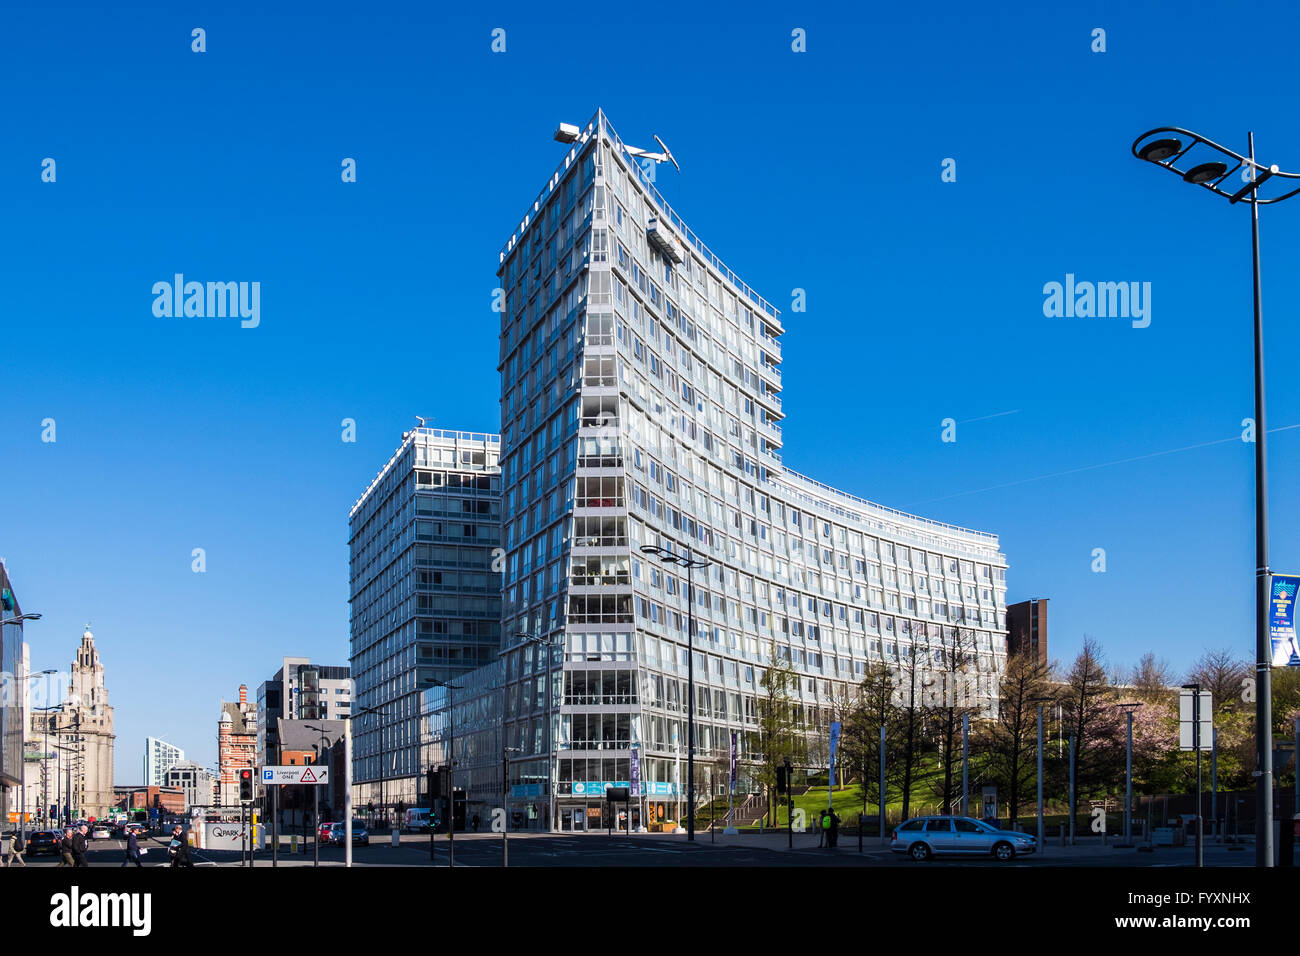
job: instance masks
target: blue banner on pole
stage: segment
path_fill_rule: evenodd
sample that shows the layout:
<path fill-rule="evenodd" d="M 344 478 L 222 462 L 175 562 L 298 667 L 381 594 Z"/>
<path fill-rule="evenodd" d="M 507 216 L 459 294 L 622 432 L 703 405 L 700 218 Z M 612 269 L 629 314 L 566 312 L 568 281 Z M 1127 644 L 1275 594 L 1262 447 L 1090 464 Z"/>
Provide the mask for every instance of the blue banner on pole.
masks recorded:
<path fill-rule="evenodd" d="M 1300 667 L 1300 646 L 1297 642 L 1297 635 L 1295 623 L 1295 607 L 1297 592 L 1300 588 L 1300 577 L 1287 575 L 1273 575 L 1271 579 L 1269 624 L 1271 645 L 1271 662 L 1273 666 L 1285 666 Z"/>
<path fill-rule="evenodd" d="M 829 765 L 828 782 L 832 787 L 834 782 L 834 771 L 836 751 L 841 729 L 841 722 L 832 722 L 830 726 L 830 761 Z"/>

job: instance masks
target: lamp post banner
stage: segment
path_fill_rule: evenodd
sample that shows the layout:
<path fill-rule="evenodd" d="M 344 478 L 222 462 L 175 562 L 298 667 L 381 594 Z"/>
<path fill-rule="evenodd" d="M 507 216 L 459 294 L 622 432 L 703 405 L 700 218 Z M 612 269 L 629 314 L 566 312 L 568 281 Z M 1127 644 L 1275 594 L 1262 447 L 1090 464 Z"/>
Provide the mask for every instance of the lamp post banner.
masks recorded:
<path fill-rule="evenodd" d="M 1271 575 L 1269 623 L 1271 646 L 1271 662 L 1274 667 L 1283 666 L 1300 667 L 1300 646 L 1297 642 L 1297 634 L 1295 624 L 1295 605 L 1297 592 L 1300 588 L 1300 576 L 1288 575 Z"/>
<path fill-rule="evenodd" d="M 639 748 L 632 748 L 630 752 L 630 795 L 636 797 L 641 796 L 640 779 Z"/>
<path fill-rule="evenodd" d="M 737 755 L 737 731 L 730 731 L 730 763 L 729 782 L 730 792 L 734 793 L 736 785 Z"/>
<path fill-rule="evenodd" d="M 830 755 L 829 770 L 831 775 L 833 776 L 836 752 L 841 729 L 841 722 L 831 722 L 830 729 Z"/>

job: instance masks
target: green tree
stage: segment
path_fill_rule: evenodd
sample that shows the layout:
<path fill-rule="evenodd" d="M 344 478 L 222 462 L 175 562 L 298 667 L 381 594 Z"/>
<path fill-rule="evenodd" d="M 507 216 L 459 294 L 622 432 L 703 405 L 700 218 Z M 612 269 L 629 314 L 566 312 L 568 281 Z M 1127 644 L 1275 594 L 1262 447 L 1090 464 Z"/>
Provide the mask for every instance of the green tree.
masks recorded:
<path fill-rule="evenodd" d="M 858 776 L 861 786 L 863 815 L 870 803 L 887 805 L 889 800 L 889 784 L 886 780 L 886 794 L 879 793 L 880 733 L 882 725 L 886 732 L 885 757 L 888 766 L 891 761 L 891 749 L 896 746 L 898 715 L 895 700 L 898 676 L 880 661 L 868 664 L 863 680 L 856 689 L 853 703 L 844 721 L 841 742 L 844 763 Z"/>
<path fill-rule="evenodd" d="M 792 695 L 797 677 L 788 658 L 781 654 L 774 638 L 770 645 L 768 666 L 764 669 L 759 681 L 758 709 L 761 763 L 759 769 L 759 778 L 766 792 L 769 819 L 775 819 L 774 804 L 777 770 L 787 757 L 793 757 L 795 750 L 795 720 Z"/>

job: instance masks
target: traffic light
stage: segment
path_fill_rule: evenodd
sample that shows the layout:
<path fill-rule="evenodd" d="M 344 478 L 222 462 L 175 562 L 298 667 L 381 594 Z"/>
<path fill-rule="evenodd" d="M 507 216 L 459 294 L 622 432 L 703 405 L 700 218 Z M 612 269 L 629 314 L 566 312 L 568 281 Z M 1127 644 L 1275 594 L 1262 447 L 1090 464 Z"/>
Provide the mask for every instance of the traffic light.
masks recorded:
<path fill-rule="evenodd" d="M 238 771 L 239 779 L 239 799 L 242 801 L 249 801 L 253 800 L 253 772 L 251 768 L 243 768 Z"/>
<path fill-rule="evenodd" d="M 444 795 L 444 786 L 441 772 L 438 768 L 431 767 L 427 772 L 427 787 L 429 796 L 431 801 Z"/>
<path fill-rule="evenodd" d="M 787 774 L 785 766 L 781 765 L 776 767 L 776 776 L 777 790 L 778 794 L 786 794 L 788 785 Z"/>

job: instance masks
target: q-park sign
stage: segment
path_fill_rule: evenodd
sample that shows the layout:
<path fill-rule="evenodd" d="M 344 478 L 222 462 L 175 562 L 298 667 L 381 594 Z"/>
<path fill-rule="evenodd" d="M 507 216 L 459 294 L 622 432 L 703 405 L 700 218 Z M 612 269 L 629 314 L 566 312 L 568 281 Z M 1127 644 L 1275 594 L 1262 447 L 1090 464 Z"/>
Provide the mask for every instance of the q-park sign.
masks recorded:
<path fill-rule="evenodd" d="M 312 765 L 296 766 L 263 766 L 260 771 L 262 784 L 271 785 L 288 785 L 295 784 L 320 785 L 329 783 L 329 768 Z"/>

